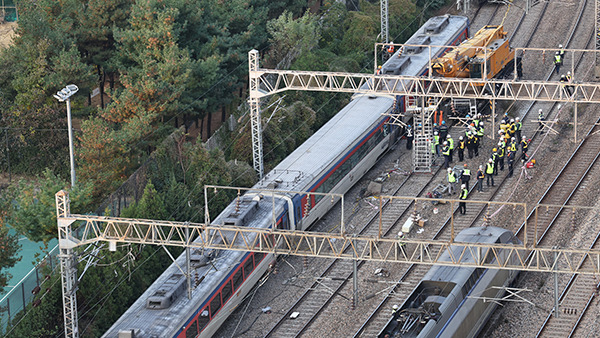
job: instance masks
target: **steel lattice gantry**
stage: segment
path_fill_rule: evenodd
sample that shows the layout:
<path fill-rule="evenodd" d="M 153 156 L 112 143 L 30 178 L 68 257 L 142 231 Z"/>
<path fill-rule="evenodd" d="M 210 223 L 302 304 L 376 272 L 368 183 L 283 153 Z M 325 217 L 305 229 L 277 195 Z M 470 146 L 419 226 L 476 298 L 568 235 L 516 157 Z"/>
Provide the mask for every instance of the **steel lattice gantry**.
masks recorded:
<path fill-rule="evenodd" d="M 327 233 L 217 225 L 208 223 L 194 223 L 70 214 L 68 192 L 60 191 L 56 195 L 65 331 L 65 337 L 70 338 L 79 337 L 76 295 L 77 287 L 77 263 L 74 248 L 105 241 L 110 244 L 123 243 L 176 246 L 191 248 L 246 251 L 327 258 L 435 265 L 455 265 L 486 268 L 546 272 L 600 275 L 600 250 L 537 247 L 525 236 L 525 243 L 512 245 L 454 242 L 454 226 L 449 240 L 420 240 L 404 239 L 400 243 L 395 237 L 381 237 L 381 222 L 378 236 L 347 235 L 343 231 L 339 233 Z M 465 203 L 507 205 L 527 210 L 526 204 L 467 200 Z M 431 199 L 405 197 L 380 196 L 380 205 L 384 199 L 411 199 L 430 202 Z M 450 247 L 455 254 L 450 256 L 450 261 L 440 261 L 442 256 Z M 472 263 L 463 262 L 465 256 L 476 258 Z M 531 232 L 525 220 L 525 233 Z M 453 204 L 459 200 L 446 200 Z M 340 230 L 345 228 L 342 220 Z M 584 261 L 594 263 L 584 265 Z M 536 228 L 533 232 L 535 240 Z"/>
<path fill-rule="evenodd" d="M 254 167 L 262 179 L 262 141 L 259 106 L 260 98 L 290 90 L 337 92 L 384 96 L 405 96 L 435 98 L 443 99 L 448 98 L 480 99 L 494 101 L 500 100 L 523 101 L 539 101 L 573 103 L 600 103 L 600 83 L 578 82 L 570 84 L 573 90 L 573 95 L 568 95 L 563 83 L 555 81 L 504 79 L 486 79 L 452 78 L 424 76 L 380 75 L 361 73 L 325 72 L 265 69 L 259 67 L 259 55 L 257 50 L 253 50 L 249 52 L 250 68 L 249 74 L 250 82 L 250 97 Z M 546 49 L 532 48 L 517 48 L 518 51 L 531 51 L 533 56 L 536 52 L 546 52 Z M 596 51 L 571 49 L 566 51 L 570 53 Z M 437 46 L 418 46 L 430 49 Z M 430 63 L 428 74 L 433 74 Z M 407 45 L 394 44 L 401 47 Z M 594 53 L 597 58 L 600 53 Z"/>
<path fill-rule="evenodd" d="M 61 190 L 56 196 L 58 205 L 67 205 L 67 211 L 57 214 L 59 226 L 64 228 L 65 234 L 70 232 L 69 240 L 60 242 L 60 246 L 74 247 L 87 245 L 100 241 L 176 246 L 208 249 L 250 251 L 278 254 L 386 262 L 412 263 L 431 265 L 455 265 L 542 272 L 552 272 L 600 275 L 600 250 L 537 247 L 528 243 L 516 245 L 499 244 L 457 243 L 452 240 L 431 240 L 405 239 L 405 255 L 398 255 L 399 242 L 393 237 L 349 235 L 342 233 L 327 233 L 218 225 L 212 224 L 136 219 L 87 215 L 68 214 L 68 194 Z M 450 246 L 460 247 L 461 255 L 453 256 L 450 262 L 439 262 L 440 255 Z M 467 200 L 466 203 L 524 206 L 526 204 Z M 482 257 L 474 263 L 460 262 L 465 253 L 474 253 L 474 257 Z M 579 266 L 583 260 L 591 260 L 594 264 L 587 266 Z M 502 249 L 510 253 L 504 259 L 498 254 Z M 77 227 L 78 232 L 71 232 L 71 227 L 74 223 Z M 517 257 L 516 262 L 509 262 L 511 257 Z M 446 201 L 458 203 L 458 199 Z M 383 200 L 391 196 L 381 196 Z M 491 257 L 498 259 L 492 263 Z M 417 200 L 427 200 L 422 198 L 413 198 Z M 345 250 L 347 243 L 351 248 Z"/>
<path fill-rule="evenodd" d="M 259 98 L 289 90 L 343 92 L 375 95 L 428 97 L 445 98 L 459 98 L 493 100 L 536 101 L 582 103 L 600 103 L 600 83 L 573 83 L 574 92 L 572 96 L 567 95 L 563 83 L 552 81 L 489 80 L 484 82 L 480 80 L 464 78 L 429 78 L 420 76 L 380 75 L 356 73 L 321 72 L 259 69 L 256 73 L 260 88 L 264 90 L 254 92 L 252 97 Z"/>
<path fill-rule="evenodd" d="M 68 217 L 70 214 L 70 205 L 68 193 L 64 191 L 59 191 L 56 195 L 56 204 L 58 228 L 59 250 L 59 255 L 61 271 L 62 293 L 64 309 L 64 325 L 66 337 L 79 337 L 78 326 L 77 303 L 76 295 L 77 287 L 77 266 L 76 257 L 73 249 L 80 244 L 73 237 L 71 226 L 74 220 Z"/>

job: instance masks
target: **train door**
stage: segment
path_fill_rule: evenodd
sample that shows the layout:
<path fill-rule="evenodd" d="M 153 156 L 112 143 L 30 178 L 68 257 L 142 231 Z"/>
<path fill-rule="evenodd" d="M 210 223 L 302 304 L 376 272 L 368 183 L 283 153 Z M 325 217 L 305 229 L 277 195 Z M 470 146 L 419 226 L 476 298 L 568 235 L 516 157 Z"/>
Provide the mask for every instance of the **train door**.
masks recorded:
<path fill-rule="evenodd" d="M 293 200 L 295 225 L 295 228 L 298 230 L 302 228 L 300 226 L 303 215 L 302 211 L 304 207 L 304 205 L 306 201 L 306 196 L 301 195 L 297 195 L 291 200 Z"/>

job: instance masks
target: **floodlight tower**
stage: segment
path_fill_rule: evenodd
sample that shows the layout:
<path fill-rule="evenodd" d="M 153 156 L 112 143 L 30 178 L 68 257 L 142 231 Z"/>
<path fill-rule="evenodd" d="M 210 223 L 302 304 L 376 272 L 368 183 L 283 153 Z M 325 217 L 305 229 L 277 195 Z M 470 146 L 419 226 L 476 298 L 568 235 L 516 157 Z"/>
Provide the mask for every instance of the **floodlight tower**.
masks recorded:
<path fill-rule="evenodd" d="M 70 97 L 80 89 L 75 85 L 71 84 L 56 93 L 56 94 L 52 96 L 61 102 L 66 102 L 67 110 L 68 129 L 69 145 L 70 160 L 71 178 L 71 187 L 74 188 L 76 179 L 75 172 L 74 156 L 73 147 L 73 142 L 72 129 L 71 114 Z"/>

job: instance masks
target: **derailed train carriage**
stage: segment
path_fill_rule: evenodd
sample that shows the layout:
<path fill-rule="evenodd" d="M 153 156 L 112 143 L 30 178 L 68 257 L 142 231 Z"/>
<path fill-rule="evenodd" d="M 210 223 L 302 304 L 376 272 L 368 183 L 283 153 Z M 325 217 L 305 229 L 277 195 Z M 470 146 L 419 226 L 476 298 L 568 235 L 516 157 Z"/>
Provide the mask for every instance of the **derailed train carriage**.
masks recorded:
<path fill-rule="evenodd" d="M 433 266 L 420 281 L 406 300 L 391 317 L 377 337 L 383 338 L 400 337 L 406 338 L 411 337 L 476 337 L 496 308 L 496 302 L 485 302 L 479 297 L 485 297 L 489 299 L 500 298 L 506 291 L 498 287 L 509 286 L 517 275 L 519 271 L 451 266 Z M 450 246 L 453 257 L 460 257 L 462 249 L 459 242 L 517 244 L 522 243 L 508 230 L 496 227 L 472 227 L 461 231 L 455 238 L 456 245 Z M 462 262 L 475 262 L 473 257 L 468 251 L 462 258 Z M 448 250 L 440 257 L 440 261 L 451 261 Z M 497 259 L 491 253 L 485 256 L 485 262 L 493 262 Z M 508 251 L 500 252 L 500 257 L 507 259 Z"/>
<path fill-rule="evenodd" d="M 398 130 L 387 124 L 394 102 L 393 98 L 359 95 L 297 149 L 272 170 L 253 189 L 273 189 L 274 193 L 247 193 L 232 203 L 211 223 L 261 228 L 305 230 L 332 208 L 331 200 L 318 195 L 302 193 L 294 194 L 285 191 L 300 191 L 344 194 L 361 178 L 390 147 L 398 135 Z M 187 297 L 186 264 L 185 253 L 180 256 L 105 333 L 104 337 L 211 337 L 245 297 L 277 257 L 271 254 L 221 250 L 192 250 L 190 262 L 193 277 L 191 295 Z M 437 46 L 458 44 L 468 36 L 469 21 L 466 17 L 458 16 L 433 17 L 412 36 L 407 43 Z M 429 50 L 414 49 L 399 56 L 396 52 L 383 66 L 384 74 L 422 75 L 427 72 L 429 60 Z M 434 47 L 431 56 L 438 56 L 445 52 L 441 47 Z M 398 97 L 400 111 L 404 110 L 404 97 Z"/>

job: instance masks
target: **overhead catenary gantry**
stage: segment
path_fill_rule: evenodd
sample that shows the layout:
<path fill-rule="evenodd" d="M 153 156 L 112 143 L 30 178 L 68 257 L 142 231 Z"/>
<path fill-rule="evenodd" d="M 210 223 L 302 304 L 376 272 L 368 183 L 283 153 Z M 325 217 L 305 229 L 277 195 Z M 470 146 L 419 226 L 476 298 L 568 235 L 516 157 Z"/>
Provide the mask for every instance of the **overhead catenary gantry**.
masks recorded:
<path fill-rule="evenodd" d="M 390 97 L 403 96 L 445 99 L 450 98 L 478 99 L 494 101 L 498 100 L 579 103 L 600 103 L 600 83 L 578 81 L 572 82 L 573 95 L 568 95 L 564 84 L 558 81 L 528 80 L 520 80 L 515 77 L 511 79 L 487 79 L 485 75 L 483 79 L 434 77 L 430 63 L 427 76 L 381 75 L 362 73 L 327 72 L 268 69 L 259 68 L 259 55 L 257 50 L 253 50 L 249 52 L 250 68 L 250 97 L 253 153 L 254 167 L 262 178 L 263 172 L 262 145 L 259 100 L 264 97 L 290 90 L 332 92 L 341 92 Z M 527 48 L 515 48 L 516 53 L 544 58 L 546 54 L 553 55 L 556 49 Z M 570 49 L 565 52 L 570 55 L 577 53 L 593 53 L 595 58 L 598 54 L 594 50 Z M 430 49 L 441 46 L 422 45 L 410 45 Z M 573 61 L 570 68 L 577 81 Z M 409 45 L 395 44 L 401 48 Z"/>
<path fill-rule="evenodd" d="M 205 223 L 179 222 L 71 214 L 68 192 L 61 191 L 56 194 L 56 201 L 64 314 L 65 337 L 79 337 L 76 295 L 77 287 L 77 265 L 75 249 L 100 242 L 108 242 L 110 247 L 116 248 L 116 243 L 123 243 L 185 247 L 188 251 L 192 248 L 224 250 L 250 251 L 276 254 L 384 262 L 409 263 L 432 265 L 454 265 L 487 268 L 559 273 L 600 274 L 600 250 L 576 249 L 536 246 L 538 234 L 537 223 L 527 223 L 528 215 L 535 212 L 540 208 L 584 208 L 559 206 L 537 206 L 530 211 L 526 204 L 488 201 L 463 201 L 469 204 L 483 204 L 489 207 L 511 207 L 514 215 L 523 213 L 514 224 L 504 224 L 508 228 L 524 225 L 525 240 L 523 244 L 492 244 L 454 242 L 454 235 L 460 231 L 454 228 L 454 221 L 452 217 L 449 240 L 403 239 L 401 243 L 394 237 L 383 236 L 381 207 L 380 214 L 379 232 L 377 236 L 348 235 L 345 231 L 344 220 L 341 216 L 339 233 L 325 233 L 275 229 L 275 225 L 270 228 L 258 228 L 212 224 L 207 213 Z M 410 199 L 420 203 L 429 203 L 437 199 L 379 196 L 380 207 L 386 199 Z M 447 261 L 439 260 L 450 247 L 456 253 Z M 228 188 L 232 187 L 205 186 L 205 196 L 209 195 L 207 189 Z M 442 200 L 449 203 L 452 211 L 457 200 Z M 474 261 L 465 263 L 464 256 L 475 257 Z M 267 195 L 277 193 L 273 190 L 260 189 Z M 582 261 L 592 261 L 592 265 L 582 265 Z M 209 210 L 207 202 L 205 198 L 205 210 Z"/>
<path fill-rule="evenodd" d="M 454 234 L 460 232 L 452 226 L 450 240 L 403 239 L 405 254 L 398 254 L 400 242 L 392 235 L 388 237 L 380 235 L 374 236 L 349 235 L 343 232 L 327 233 L 225 225 L 206 223 L 197 223 L 124 218 L 103 216 L 69 214 L 69 194 L 63 191 L 56 194 L 58 224 L 61 229 L 58 246 L 70 249 L 103 241 L 109 242 L 188 247 L 206 249 L 249 251 L 277 254 L 386 262 L 411 263 L 431 265 L 454 265 L 541 272 L 552 272 L 600 275 L 600 250 L 578 249 L 536 246 L 534 240 L 537 235 L 535 222 L 526 223 L 528 213 L 533 212 L 523 203 L 466 200 L 467 205 L 481 204 L 497 207 L 509 207 L 523 214 L 512 224 L 504 225 L 508 227 L 524 224 L 525 230 L 531 236 L 522 244 L 506 244 L 453 242 Z M 379 196 L 381 204 L 386 199 L 409 199 L 420 203 L 443 200 L 453 205 L 459 200 L 437 199 L 391 196 Z M 461 248 L 461 254 L 454 256 L 447 262 L 439 261 L 440 255 L 451 246 Z M 502 259 L 498 253 L 503 250 L 520 259 L 513 262 L 507 257 Z M 471 262 L 461 261 L 468 252 L 481 259 Z M 540 205 L 535 208 L 585 208 L 574 206 L 552 206 Z M 587 259 L 593 260 L 593 265 L 579 266 L 579 262 Z M 76 232 L 71 229 L 72 224 L 78 228 Z M 350 243 L 350 250 L 344 248 Z M 499 260 L 491 261 L 492 256 Z M 264 189 L 267 195 L 271 191 Z M 527 259 L 529 253 L 533 254 Z"/>

